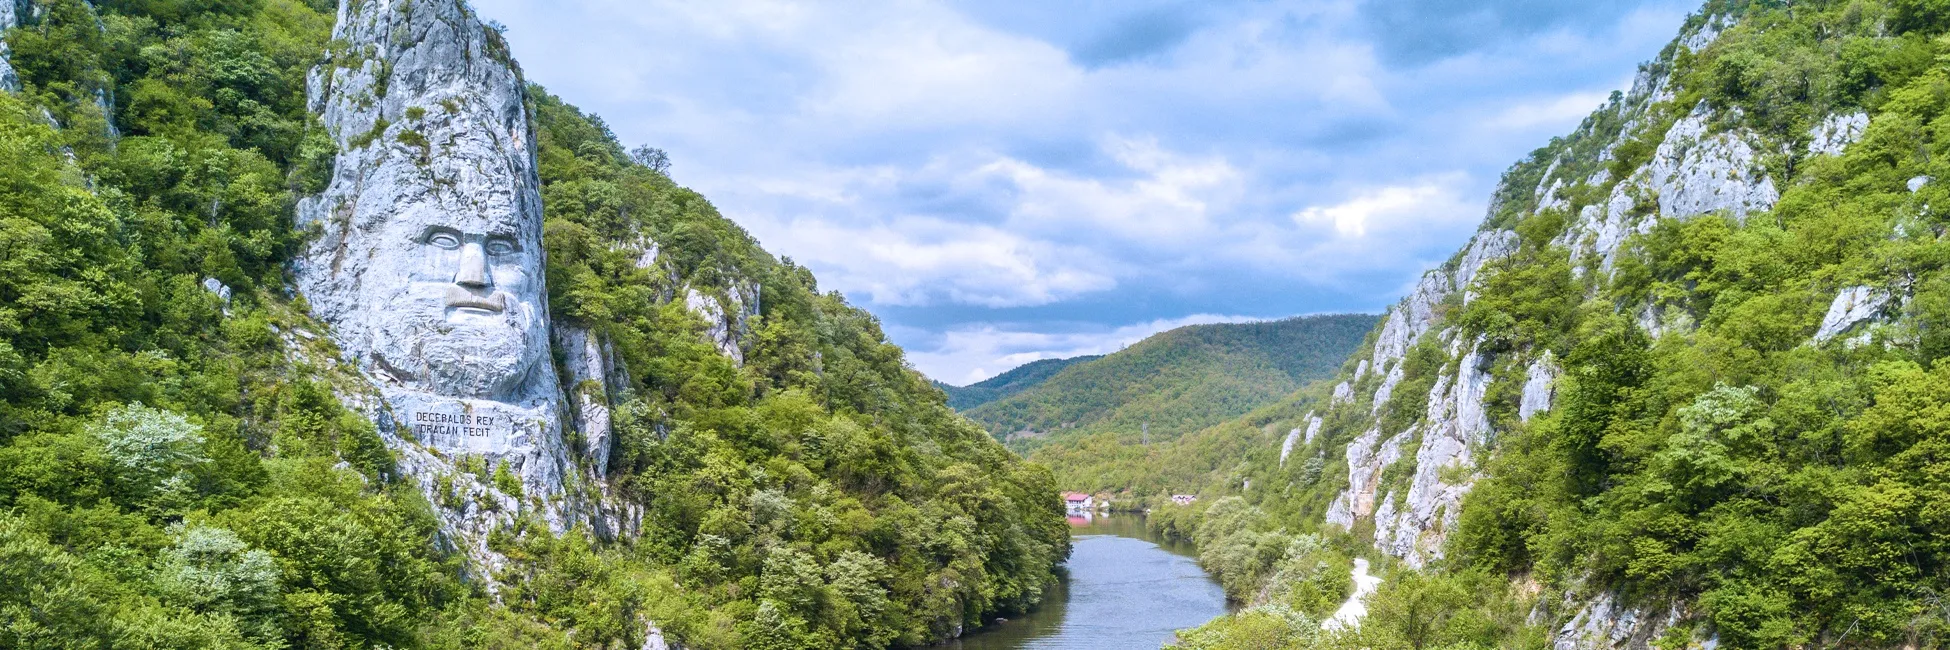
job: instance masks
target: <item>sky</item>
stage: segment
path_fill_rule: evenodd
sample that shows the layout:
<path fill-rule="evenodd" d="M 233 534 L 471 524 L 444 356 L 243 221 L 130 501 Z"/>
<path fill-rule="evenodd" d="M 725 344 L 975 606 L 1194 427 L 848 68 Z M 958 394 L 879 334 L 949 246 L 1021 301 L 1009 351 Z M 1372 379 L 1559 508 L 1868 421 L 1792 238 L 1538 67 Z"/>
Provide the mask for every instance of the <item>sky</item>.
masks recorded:
<path fill-rule="evenodd" d="M 674 180 L 701 192 L 770 251 L 812 269 L 822 285 L 875 314 L 918 371 L 950 384 L 970 384 L 1032 360 L 1111 352 L 1159 331 L 1194 323 L 1250 321 L 1320 313 L 1381 312 L 1466 242 L 1482 220 L 1495 182 L 1509 165 L 1576 125 L 1672 39 L 1697 1 L 1537 0 L 1098 1 L 1006 0 L 786 2 L 767 0 L 472 0 L 479 14 L 502 24 L 528 79 L 604 119 L 627 148 L 646 144 L 669 152 Z"/>

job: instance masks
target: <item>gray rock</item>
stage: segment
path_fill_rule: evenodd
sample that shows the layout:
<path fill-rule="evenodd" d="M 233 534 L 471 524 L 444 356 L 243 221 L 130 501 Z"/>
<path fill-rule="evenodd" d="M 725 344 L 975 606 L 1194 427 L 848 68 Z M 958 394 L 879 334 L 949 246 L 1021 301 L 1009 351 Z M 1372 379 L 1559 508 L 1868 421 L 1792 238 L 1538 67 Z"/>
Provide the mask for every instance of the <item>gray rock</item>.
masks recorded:
<path fill-rule="evenodd" d="M 1515 232 L 1506 230 L 1478 233 L 1468 247 L 1456 271 L 1453 285 L 1455 289 L 1465 291 L 1464 300 L 1465 305 L 1474 297 L 1473 283 L 1480 277 L 1482 268 L 1490 262 L 1505 258 L 1516 252 L 1520 244 L 1520 238 Z"/>
<path fill-rule="evenodd" d="M 1461 359 L 1454 382 L 1443 375 L 1431 391 L 1412 477 L 1400 509 L 1375 513 L 1377 548 L 1403 559 L 1406 564 L 1419 568 L 1443 555 L 1441 549 L 1448 531 L 1454 529 L 1462 500 L 1474 482 L 1472 450 L 1486 443 L 1492 429 L 1483 403 L 1491 379 L 1487 358 L 1473 349 Z M 1444 473 L 1464 475 L 1445 480 Z"/>
<path fill-rule="evenodd" d="M 1932 177 L 1925 175 L 1921 175 L 1909 179 L 1906 183 L 1906 187 L 1910 193 L 1918 192 L 1923 187 L 1933 181 Z"/>
<path fill-rule="evenodd" d="M 1414 342 L 1433 325 L 1437 308 L 1452 288 L 1449 275 L 1440 268 L 1425 273 L 1415 289 L 1392 308 L 1377 338 L 1371 360 L 1375 369 L 1390 368 L 1392 363 L 1400 359 Z"/>
<path fill-rule="evenodd" d="M 1668 631 L 1685 619 L 1677 604 L 1669 606 L 1663 614 L 1621 604 L 1617 596 L 1610 592 L 1603 592 L 1581 603 L 1567 594 L 1564 603 L 1567 611 L 1575 607 L 1575 614 L 1552 634 L 1551 650 L 1635 650 L 1654 647 L 1653 642 L 1667 635 Z M 1682 647 L 1717 647 L 1717 637 L 1695 638 Z"/>
<path fill-rule="evenodd" d="M 1661 215 L 1666 218 L 1684 218 L 1711 212 L 1727 211 L 1743 222 L 1747 214 L 1770 210 L 1780 196 L 1771 179 L 1757 169 L 1758 153 L 1753 144 L 1759 137 L 1744 130 L 1736 133 L 1708 133 L 1711 110 L 1703 100 L 1688 116 L 1679 120 L 1669 129 L 1648 166 L 1649 186 L 1656 191 Z"/>
<path fill-rule="evenodd" d="M 568 381 L 568 390 L 574 410 L 575 429 L 582 436 L 582 454 L 595 477 L 604 478 L 612 442 L 611 416 L 614 405 L 610 389 L 612 376 L 616 374 L 617 364 L 607 342 L 583 328 L 558 324 L 554 329 L 557 349 L 561 350 L 563 370 Z"/>
<path fill-rule="evenodd" d="M 1881 289 L 1859 285 L 1842 289 L 1833 301 L 1813 339 L 1817 343 L 1823 343 L 1848 331 L 1858 324 L 1871 320 L 1879 316 L 1891 301 L 1891 293 Z"/>
<path fill-rule="evenodd" d="M 23 88 L 15 68 L 10 64 L 10 46 L 0 38 L 0 91 L 17 92 Z M 16 0 L 0 0 L 0 31 L 20 26 L 22 17 L 21 8 Z"/>
<path fill-rule="evenodd" d="M 652 622 L 647 624 L 646 636 L 640 650 L 681 650 L 681 647 L 667 641 L 663 632 L 659 626 Z"/>
<path fill-rule="evenodd" d="M 1374 396 L 1371 411 L 1372 415 L 1379 415 L 1379 411 L 1392 397 L 1393 389 L 1404 379 L 1404 372 L 1399 362 L 1385 375 Z"/>
<path fill-rule="evenodd" d="M 686 305 L 708 323 L 707 337 L 725 356 L 742 366 L 745 341 L 750 334 L 749 323 L 760 311 L 760 287 L 755 283 L 739 283 L 721 294 L 709 294 L 690 287 L 686 292 Z"/>
<path fill-rule="evenodd" d="M 1550 410 L 1554 395 L 1554 383 L 1559 371 L 1553 355 L 1547 351 L 1528 367 L 1519 403 L 1519 419 L 1527 423 L 1535 415 Z"/>
<path fill-rule="evenodd" d="M 1346 381 L 1342 381 L 1333 388 L 1331 399 L 1331 404 L 1337 405 L 1342 403 L 1351 402 L 1353 398 L 1353 390 L 1351 385 Z"/>
<path fill-rule="evenodd" d="M 1357 519 L 1372 516 L 1375 510 L 1376 492 L 1381 471 L 1400 459 L 1400 445 L 1414 430 L 1398 434 L 1377 445 L 1380 432 L 1378 427 L 1369 430 L 1347 446 L 1345 451 L 1349 473 L 1349 487 L 1332 501 L 1325 516 L 1325 522 L 1350 528 Z"/>
<path fill-rule="evenodd" d="M 1732 26 L 1728 19 L 1716 16 L 1706 21 L 1697 29 L 1681 38 L 1680 45 L 1694 52 L 1699 52 L 1717 40 L 1725 28 Z"/>
<path fill-rule="evenodd" d="M 333 176 L 323 193 L 299 202 L 299 223 L 320 232 L 294 266 L 297 285 L 344 355 L 377 386 L 382 403 L 367 404 L 408 475 L 416 479 L 434 503 L 458 504 L 440 510 L 444 522 L 476 564 L 499 565 L 499 557 L 485 547 L 486 534 L 532 506 L 558 533 L 569 524 L 562 394 L 552 365 L 541 239 L 542 211 L 523 81 L 498 34 L 487 30 L 459 0 L 341 3 L 333 35 L 351 55 L 316 67 L 307 79 L 310 104 L 340 145 Z M 457 470 L 468 456 L 519 476 L 523 494 L 519 499 Z M 439 477 L 455 477 L 461 495 L 441 494 Z"/>
<path fill-rule="evenodd" d="M 207 277 L 202 281 L 201 285 L 206 291 L 218 297 L 223 304 L 227 307 L 231 300 L 232 296 L 232 290 L 225 284 L 213 277 Z"/>
<path fill-rule="evenodd" d="M 1308 421 L 1303 435 L 1303 429 L 1295 428 L 1289 431 L 1282 444 L 1279 463 L 1283 467 L 1294 448 L 1299 444 L 1311 444 L 1318 433 L 1323 424 L 1323 420 L 1310 411 L 1303 419 Z"/>
<path fill-rule="evenodd" d="M 1810 132 L 1808 150 L 1809 155 L 1841 155 L 1849 145 L 1860 139 L 1869 123 L 1869 116 L 1865 113 L 1859 111 L 1845 114 L 1830 114 Z"/>

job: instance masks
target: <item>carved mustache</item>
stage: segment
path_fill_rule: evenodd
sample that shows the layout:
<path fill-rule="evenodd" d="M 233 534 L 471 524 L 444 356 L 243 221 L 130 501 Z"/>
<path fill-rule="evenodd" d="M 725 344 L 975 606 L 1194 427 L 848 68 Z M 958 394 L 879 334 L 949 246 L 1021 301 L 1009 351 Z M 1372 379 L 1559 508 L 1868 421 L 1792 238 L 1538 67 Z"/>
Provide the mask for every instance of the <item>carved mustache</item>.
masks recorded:
<path fill-rule="evenodd" d="M 446 288 L 445 295 L 445 303 L 447 308 L 467 308 L 478 309 L 495 313 L 503 312 L 506 308 L 504 295 L 497 291 L 485 297 L 476 294 L 461 287 L 451 285 Z"/>

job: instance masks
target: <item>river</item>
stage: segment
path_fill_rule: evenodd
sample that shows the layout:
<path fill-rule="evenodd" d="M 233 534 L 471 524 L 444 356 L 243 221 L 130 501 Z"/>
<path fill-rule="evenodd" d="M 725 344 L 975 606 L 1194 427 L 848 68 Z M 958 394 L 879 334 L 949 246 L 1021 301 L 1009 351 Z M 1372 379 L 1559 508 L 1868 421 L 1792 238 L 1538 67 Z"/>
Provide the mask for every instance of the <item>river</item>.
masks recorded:
<path fill-rule="evenodd" d="M 1157 648 L 1172 640 L 1176 630 L 1197 626 L 1228 612 L 1225 596 L 1217 581 L 1197 566 L 1192 545 L 1163 539 L 1145 530 L 1143 519 L 1135 515 L 1097 516 L 1086 520 L 1071 518 L 1074 551 L 1067 565 L 1068 575 L 1040 609 L 1012 620 L 990 625 L 943 646 L 959 650 L 1044 650 Z"/>

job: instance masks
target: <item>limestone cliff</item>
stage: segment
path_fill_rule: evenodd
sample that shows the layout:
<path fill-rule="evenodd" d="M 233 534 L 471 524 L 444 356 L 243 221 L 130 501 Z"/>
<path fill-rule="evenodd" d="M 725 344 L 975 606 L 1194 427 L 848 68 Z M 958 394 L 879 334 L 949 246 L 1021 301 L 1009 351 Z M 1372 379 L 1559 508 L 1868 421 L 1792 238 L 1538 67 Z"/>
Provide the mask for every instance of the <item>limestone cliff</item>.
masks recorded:
<path fill-rule="evenodd" d="M 487 533 L 527 513 L 537 514 L 559 533 L 586 513 L 568 485 L 573 467 L 565 441 L 565 400 L 552 364 L 541 238 L 542 210 L 524 83 L 502 40 L 457 0 L 377 1 L 341 3 L 329 61 L 312 71 L 308 91 L 313 109 L 340 146 L 333 175 L 324 193 L 301 200 L 298 222 L 319 232 L 295 266 L 298 287 L 343 353 L 376 386 L 378 399 L 364 403 L 401 459 L 402 471 L 418 483 L 473 561 L 493 569 L 501 559 L 485 545 Z M 512 475 L 517 482 L 489 480 L 487 475 Z"/>
<path fill-rule="evenodd" d="M 1278 445 L 1281 466 L 1292 455 L 1338 454 L 1346 462 L 1346 478 L 1324 514 L 1325 522 L 1349 529 L 1371 523 L 1375 548 L 1417 569 L 1438 561 L 1488 454 L 1494 454 L 1498 433 L 1550 412 L 1561 370 L 1558 356 L 1543 346 L 1494 346 L 1454 318 L 1479 298 L 1480 280 L 1488 269 L 1526 246 L 1513 225 L 1540 215 L 1562 215 L 1563 227 L 1538 254 L 1563 254 L 1591 298 L 1637 252 L 1629 246 L 1661 223 L 1721 217 L 1736 225 L 1772 209 L 1781 200 L 1785 161 L 1842 154 L 1866 131 L 1869 120 L 1861 111 L 1840 111 L 1820 119 L 1814 131 L 1785 138 L 1760 134 L 1739 106 L 1706 102 L 1679 105 L 1670 77 L 1676 59 L 1711 47 L 1733 17 L 1699 16 L 1660 58 L 1644 66 L 1630 91 L 1616 94 L 1571 136 L 1554 141 L 1514 168 L 1497 189 L 1484 228 L 1446 264 L 1425 274 L 1411 292 L 1392 307 L 1374 334 L 1370 351 L 1351 360 L 1331 392 L 1320 389 L 1320 411 L 1306 415 Z M 1639 647 L 1687 617 L 1680 606 L 1654 612 L 1634 609 L 1601 589 L 1540 605 L 1532 623 L 1562 623 L 1553 645 L 1560 649 Z M 1901 310 L 1906 284 L 1840 286 L 1811 345 L 1840 340 L 1859 346 Z M 1654 295 L 1620 306 L 1650 337 L 1690 334 L 1701 315 Z M 1508 399 L 1508 415 L 1493 417 L 1495 385 Z M 1330 423 L 1330 435 L 1319 435 L 1321 418 Z M 1332 440 L 1346 441 L 1338 453 L 1331 449 Z M 1930 181 L 1920 176 L 1910 190 Z M 1397 394 L 1413 384 L 1413 395 Z"/>

